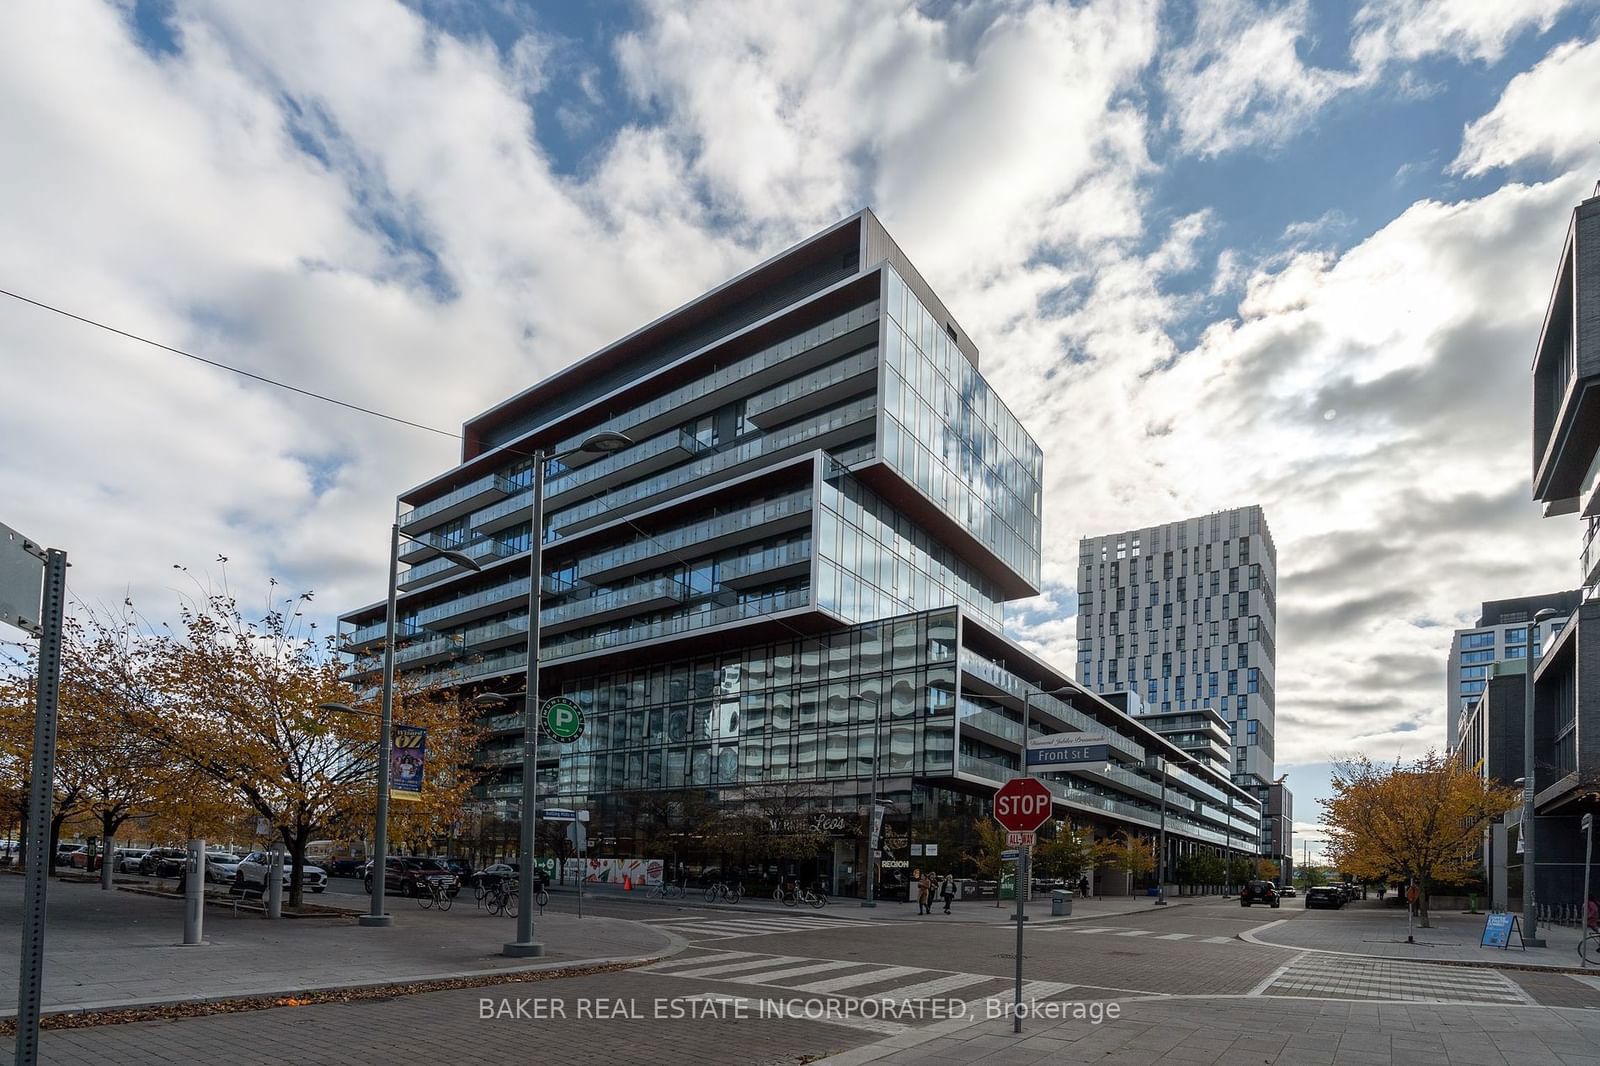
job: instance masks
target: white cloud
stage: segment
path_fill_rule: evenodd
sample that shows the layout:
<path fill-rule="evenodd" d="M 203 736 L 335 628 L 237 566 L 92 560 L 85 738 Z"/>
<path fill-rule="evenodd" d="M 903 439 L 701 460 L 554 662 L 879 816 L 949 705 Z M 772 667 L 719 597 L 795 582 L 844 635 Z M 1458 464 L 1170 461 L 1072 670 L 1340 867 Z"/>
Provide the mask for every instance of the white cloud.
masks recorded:
<path fill-rule="evenodd" d="M 1600 113 L 1594 103 L 1600 99 L 1600 39 L 1586 43 L 1571 41 L 1558 45 L 1532 69 L 1513 78 L 1493 109 L 1467 126 L 1460 153 L 1450 169 L 1473 176 L 1530 160 L 1566 164 L 1579 160 L 1600 161 Z"/>
<path fill-rule="evenodd" d="M 1462 60 L 1496 62 L 1519 34 L 1530 31 L 1545 32 L 1565 10 L 1592 5 L 1592 0 L 1367 0 L 1353 19 L 1355 37 L 1352 53 L 1363 69 L 1376 69 L 1393 62 L 1411 62 L 1430 55 L 1447 54 Z"/>
<path fill-rule="evenodd" d="M 1161 64 L 1161 84 L 1167 98 L 1171 123 L 1177 128 L 1184 151 L 1208 157 L 1250 145 L 1273 145 L 1302 129 L 1305 122 L 1336 95 L 1360 83 L 1357 75 L 1308 65 L 1299 54 L 1298 45 L 1308 37 L 1309 0 L 1259 6 L 1252 0 L 1210 0 L 1197 6 L 1193 35 L 1187 42 L 1168 51 Z"/>

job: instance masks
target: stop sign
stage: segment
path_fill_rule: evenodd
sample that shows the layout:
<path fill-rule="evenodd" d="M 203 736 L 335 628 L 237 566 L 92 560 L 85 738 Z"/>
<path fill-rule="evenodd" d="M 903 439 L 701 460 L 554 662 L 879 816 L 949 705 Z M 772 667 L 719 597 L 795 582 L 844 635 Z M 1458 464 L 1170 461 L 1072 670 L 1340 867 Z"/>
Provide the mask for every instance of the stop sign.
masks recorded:
<path fill-rule="evenodd" d="M 1015 832 L 1031 832 L 1036 830 L 1050 818 L 1052 807 L 1052 798 L 1049 789 L 1036 778 L 1022 777 L 1010 780 L 1000 787 L 994 797 L 994 818 L 1008 830 Z"/>

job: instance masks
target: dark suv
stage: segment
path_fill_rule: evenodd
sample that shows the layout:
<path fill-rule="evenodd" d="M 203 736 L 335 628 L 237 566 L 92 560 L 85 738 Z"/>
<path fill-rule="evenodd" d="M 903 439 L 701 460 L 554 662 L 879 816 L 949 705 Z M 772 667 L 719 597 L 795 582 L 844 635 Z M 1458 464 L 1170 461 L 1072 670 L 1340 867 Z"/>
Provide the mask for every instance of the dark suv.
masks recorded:
<path fill-rule="evenodd" d="M 177 876 L 183 869 L 187 861 L 187 851 L 183 849 L 169 848 L 156 848 L 146 852 L 140 861 L 139 870 L 141 875 L 162 877 Z"/>
<path fill-rule="evenodd" d="M 420 896 L 425 894 L 430 883 L 436 884 L 453 898 L 459 892 L 460 882 L 454 873 L 437 860 L 423 857 L 405 856 L 388 858 L 384 892 L 412 896 Z M 368 893 L 372 893 L 372 874 L 370 866 L 364 877 L 364 887 Z"/>
<path fill-rule="evenodd" d="M 1267 904 L 1274 908 L 1279 908 L 1280 902 L 1276 887 L 1272 882 L 1261 880 L 1246 882 L 1240 894 L 1241 906 L 1247 907 L 1254 903 L 1262 903 Z"/>

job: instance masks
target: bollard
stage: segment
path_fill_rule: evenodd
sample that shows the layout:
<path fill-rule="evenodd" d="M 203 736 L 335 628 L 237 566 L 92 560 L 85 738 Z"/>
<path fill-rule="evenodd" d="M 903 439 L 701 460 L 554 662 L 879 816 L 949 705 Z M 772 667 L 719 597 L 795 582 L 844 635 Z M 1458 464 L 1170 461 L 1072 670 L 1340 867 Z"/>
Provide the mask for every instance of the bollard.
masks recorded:
<path fill-rule="evenodd" d="M 281 919 L 283 888 L 283 844 L 273 844 L 270 854 L 267 877 L 267 908 L 266 917 L 270 919 Z"/>
<path fill-rule="evenodd" d="M 107 837 L 101 860 L 101 869 L 100 886 L 103 891 L 109 891 L 113 889 L 113 880 L 116 862 L 116 855 L 113 838 Z"/>
<path fill-rule="evenodd" d="M 189 841 L 185 875 L 185 917 L 183 946 L 203 945 L 203 914 L 205 879 L 205 839 L 198 839 Z"/>

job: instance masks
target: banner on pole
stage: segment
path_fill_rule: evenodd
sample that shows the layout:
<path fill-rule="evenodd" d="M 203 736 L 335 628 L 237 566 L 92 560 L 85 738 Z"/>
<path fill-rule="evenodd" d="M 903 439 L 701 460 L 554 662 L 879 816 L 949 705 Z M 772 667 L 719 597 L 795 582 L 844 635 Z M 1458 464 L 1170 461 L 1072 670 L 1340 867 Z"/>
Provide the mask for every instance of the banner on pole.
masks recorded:
<path fill-rule="evenodd" d="M 390 800 L 420 801 L 425 768 L 427 731 L 423 728 L 398 725 L 393 727 L 390 756 Z"/>

